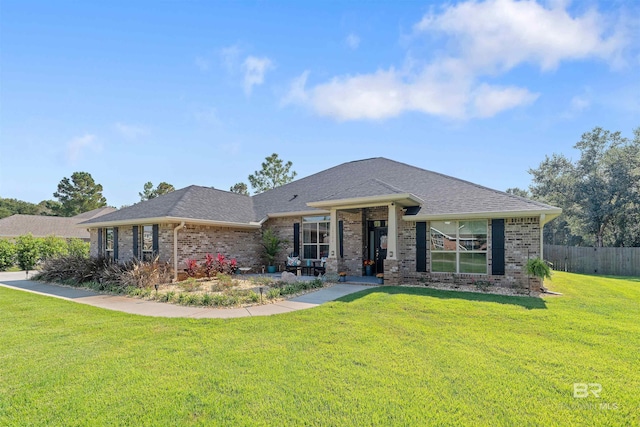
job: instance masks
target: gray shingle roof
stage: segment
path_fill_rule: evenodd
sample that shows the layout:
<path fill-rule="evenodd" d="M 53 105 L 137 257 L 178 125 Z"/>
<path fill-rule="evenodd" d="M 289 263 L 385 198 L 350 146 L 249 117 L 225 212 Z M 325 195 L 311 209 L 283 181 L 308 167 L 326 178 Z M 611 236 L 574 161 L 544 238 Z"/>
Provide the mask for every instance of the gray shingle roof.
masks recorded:
<path fill-rule="evenodd" d="M 95 218 L 110 212 L 116 211 L 111 207 L 106 207 L 97 209 L 72 217 L 59 217 L 36 215 L 26 215 L 18 214 L 7 217 L 0 220 L 0 237 L 15 237 L 31 233 L 35 237 L 44 237 L 54 235 L 59 237 L 89 239 L 89 232 L 84 228 L 76 227 L 77 224 L 88 218 Z"/>
<path fill-rule="evenodd" d="M 123 208 L 115 212 L 96 218 L 88 220 L 82 223 L 88 225 L 95 223 L 143 220 L 147 218 L 160 218 L 167 217 L 187 219 L 236 223 L 248 223 L 254 220 L 256 215 L 253 210 L 253 203 L 250 197 L 230 192 L 193 185 L 134 205 Z"/>
<path fill-rule="evenodd" d="M 421 215 L 441 215 L 467 213 L 480 214 L 487 212 L 539 212 L 547 210 L 558 211 L 554 207 L 491 189 L 466 181 L 384 158 L 372 158 L 342 164 L 251 197 L 206 187 L 190 186 L 144 202 L 139 203 L 82 223 L 87 225 L 106 222 L 140 221 L 145 219 L 165 217 L 246 224 L 264 219 L 267 215 L 316 211 L 307 203 L 315 202 L 379 196 L 409 194 L 424 202 L 418 209 L 412 209 L 411 213 Z"/>
<path fill-rule="evenodd" d="M 421 215 L 434 215 L 463 213 L 540 211 L 554 208 L 545 204 L 515 196 L 455 178 L 384 158 L 373 158 L 345 163 L 269 191 L 253 196 L 256 213 L 263 218 L 269 213 L 280 213 L 312 210 L 306 204 L 310 202 L 325 200 L 334 200 L 352 197 L 366 197 L 383 194 L 410 193 L 425 202 L 417 213 Z"/>

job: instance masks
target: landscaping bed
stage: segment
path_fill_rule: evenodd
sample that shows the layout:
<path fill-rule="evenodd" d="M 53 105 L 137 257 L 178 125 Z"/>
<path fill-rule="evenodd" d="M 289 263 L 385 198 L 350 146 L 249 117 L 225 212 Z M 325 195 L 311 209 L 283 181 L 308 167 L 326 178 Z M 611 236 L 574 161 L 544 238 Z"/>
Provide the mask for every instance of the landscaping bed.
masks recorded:
<path fill-rule="evenodd" d="M 133 261 L 117 265 L 104 258 L 90 258 L 69 256 L 48 260 L 42 266 L 41 271 L 34 276 L 34 280 L 38 280 L 94 290 L 99 292 L 126 295 L 133 297 L 191 306 L 236 307 L 270 303 L 301 294 L 330 285 L 334 280 L 330 277 L 319 278 L 309 281 L 301 281 L 294 277 L 287 282 L 263 276 L 247 277 L 233 274 L 232 263 L 219 256 L 217 265 L 214 261 L 209 269 L 200 270 L 188 269 L 190 276 L 200 276 L 200 278 L 189 277 L 185 280 L 172 283 L 172 271 L 169 265 L 158 261 L 146 262 Z"/>

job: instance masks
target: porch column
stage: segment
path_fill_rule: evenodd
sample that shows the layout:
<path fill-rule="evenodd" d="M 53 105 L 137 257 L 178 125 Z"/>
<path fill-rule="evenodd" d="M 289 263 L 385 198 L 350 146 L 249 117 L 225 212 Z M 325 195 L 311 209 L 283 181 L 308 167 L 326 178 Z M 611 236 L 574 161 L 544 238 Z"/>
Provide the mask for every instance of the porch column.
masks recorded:
<path fill-rule="evenodd" d="M 397 217 L 397 211 L 395 203 L 390 203 L 388 207 L 388 225 L 387 248 L 387 255 L 386 259 L 394 260 L 398 260 L 397 241 L 398 228 Z"/>
<path fill-rule="evenodd" d="M 337 259 L 339 252 L 338 244 L 337 215 L 337 209 L 330 209 L 330 228 L 329 233 L 330 237 L 329 248 L 329 258 Z"/>

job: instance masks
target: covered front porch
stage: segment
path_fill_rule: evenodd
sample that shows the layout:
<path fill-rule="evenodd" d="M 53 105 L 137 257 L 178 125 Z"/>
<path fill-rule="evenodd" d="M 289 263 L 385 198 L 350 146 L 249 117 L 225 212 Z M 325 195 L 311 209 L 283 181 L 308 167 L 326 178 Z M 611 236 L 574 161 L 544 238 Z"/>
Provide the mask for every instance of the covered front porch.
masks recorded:
<path fill-rule="evenodd" d="M 390 195 L 351 199 L 333 200 L 308 203 L 312 207 L 329 211 L 329 226 L 326 268 L 328 273 L 344 273 L 352 280 L 358 277 L 362 280 L 376 282 L 376 274 L 384 274 L 384 283 L 393 285 L 400 283 L 400 274 L 399 231 L 402 227 L 398 224 L 407 207 L 420 205 L 421 201 L 411 194 L 394 194 Z"/>

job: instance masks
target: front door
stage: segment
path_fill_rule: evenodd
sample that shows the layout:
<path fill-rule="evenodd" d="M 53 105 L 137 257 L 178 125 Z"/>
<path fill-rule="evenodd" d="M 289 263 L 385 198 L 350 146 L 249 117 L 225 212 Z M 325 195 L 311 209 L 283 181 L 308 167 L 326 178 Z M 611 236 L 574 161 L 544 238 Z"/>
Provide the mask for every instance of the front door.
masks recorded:
<path fill-rule="evenodd" d="M 387 243 L 388 229 L 386 225 L 386 221 L 371 221 L 369 229 L 369 259 L 374 260 L 374 274 L 380 273 L 384 273 L 384 261 L 387 255 Z"/>

